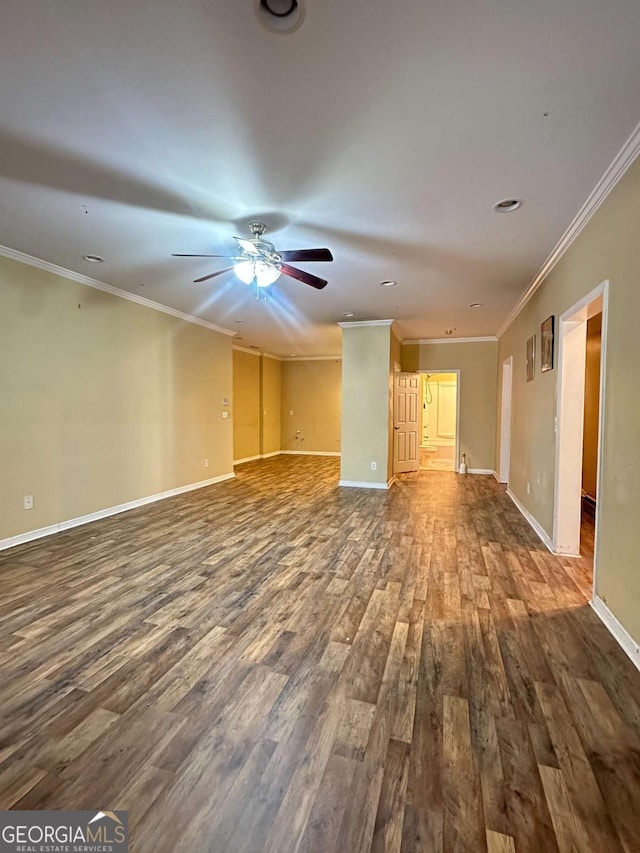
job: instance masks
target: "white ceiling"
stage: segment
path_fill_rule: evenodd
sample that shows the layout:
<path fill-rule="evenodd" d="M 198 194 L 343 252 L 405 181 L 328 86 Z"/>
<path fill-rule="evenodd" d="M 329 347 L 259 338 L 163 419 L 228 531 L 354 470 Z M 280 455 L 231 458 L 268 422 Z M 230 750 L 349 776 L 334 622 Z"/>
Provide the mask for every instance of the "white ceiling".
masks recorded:
<path fill-rule="evenodd" d="M 0 9 L 0 243 L 239 332 L 243 342 L 282 355 L 338 354 L 343 311 L 354 311 L 357 319 L 396 318 L 404 338 L 442 337 L 446 327 L 456 327 L 456 336 L 494 335 L 640 119 L 640 3 L 636 0 L 426 0 L 306 0 L 306 21 L 297 33 L 285 36 L 268 32 L 257 20 L 253 0 L 26 0 L 3 0 Z M 272 227 L 269 235 L 280 249 L 329 246 L 336 262 L 305 266 L 330 281 L 323 292 L 282 276 L 262 303 L 230 273 L 198 286 L 191 280 L 221 267 L 225 262 L 170 258 L 171 252 L 228 252 L 236 235 L 258 214 Z M 492 203 L 512 195 L 525 201 L 520 211 L 509 215 L 494 214 Z M 105 256 L 99 268 L 80 259 L 86 252 Z M 380 288 L 380 279 L 397 279 L 396 288 Z M 485 303 L 480 311 L 467 308 L 469 302 Z"/>

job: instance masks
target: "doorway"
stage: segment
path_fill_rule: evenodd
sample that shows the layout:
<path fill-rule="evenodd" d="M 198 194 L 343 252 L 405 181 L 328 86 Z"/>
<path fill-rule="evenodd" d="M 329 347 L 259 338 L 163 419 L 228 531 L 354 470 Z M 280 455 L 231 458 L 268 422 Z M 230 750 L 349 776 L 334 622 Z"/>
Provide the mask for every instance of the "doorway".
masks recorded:
<path fill-rule="evenodd" d="M 420 439 L 420 468 L 424 470 L 455 471 L 458 465 L 459 401 L 459 380 L 458 371 L 442 371 L 430 373 L 426 372 L 421 373 L 421 416 Z"/>
<path fill-rule="evenodd" d="M 603 429 L 608 287 L 607 280 L 560 316 L 558 335 L 558 404 L 556 424 L 556 468 L 553 545 L 556 554 L 580 557 L 585 491 L 591 490 L 591 500 L 594 512 L 593 535 L 597 537 L 598 517 L 598 497 L 602 450 L 601 438 Z M 595 552 L 594 543 L 585 542 L 587 552 Z M 593 565 L 594 585 L 596 568 L 594 559 Z M 589 536 L 587 524 L 585 538 Z"/>
<path fill-rule="evenodd" d="M 513 356 L 510 357 L 504 361 L 502 369 L 502 387 L 500 433 L 500 449 L 499 482 L 508 484 L 509 480 L 510 468 L 511 424 L 512 390 L 512 378 Z"/>

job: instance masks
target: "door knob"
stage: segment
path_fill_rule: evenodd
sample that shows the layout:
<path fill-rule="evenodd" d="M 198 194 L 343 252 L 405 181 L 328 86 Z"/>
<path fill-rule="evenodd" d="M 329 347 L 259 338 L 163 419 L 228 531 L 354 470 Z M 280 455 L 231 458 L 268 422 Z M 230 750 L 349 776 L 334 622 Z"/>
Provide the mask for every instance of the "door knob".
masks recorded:
<path fill-rule="evenodd" d="M 394 428 L 396 430 L 400 429 L 399 428 L 399 426 L 395 425 Z"/>

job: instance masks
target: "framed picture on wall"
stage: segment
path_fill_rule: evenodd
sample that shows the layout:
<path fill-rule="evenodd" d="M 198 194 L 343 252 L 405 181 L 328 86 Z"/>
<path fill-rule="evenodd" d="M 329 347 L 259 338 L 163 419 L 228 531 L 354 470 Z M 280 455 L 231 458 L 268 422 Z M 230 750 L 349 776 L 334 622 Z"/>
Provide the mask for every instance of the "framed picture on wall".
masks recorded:
<path fill-rule="evenodd" d="M 553 369 L 554 339 L 554 316 L 552 315 L 541 324 L 541 372 L 546 372 Z"/>
<path fill-rule="evenodd" d="M 536 336 L 534 335 L 527 340 L 526 349 L 526 381 L 533 381 L 535 374 L 535 362 Z"/>

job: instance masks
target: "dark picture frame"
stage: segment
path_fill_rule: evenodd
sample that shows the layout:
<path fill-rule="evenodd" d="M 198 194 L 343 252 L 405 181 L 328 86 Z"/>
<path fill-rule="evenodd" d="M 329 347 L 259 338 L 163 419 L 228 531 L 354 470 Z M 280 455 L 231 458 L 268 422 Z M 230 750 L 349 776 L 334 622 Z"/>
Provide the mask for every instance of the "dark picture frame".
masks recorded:
<path fill-rule="evenodd" d="M 526 381 L 528 382 L 533 380 L 535 375 L 535 366 L 536 344 L 536 336 L 532 335 L 527 341 L 526 346 Z"/>
<path fill-rule="evenodd" d="M 554 369 L 554 316 L 550 315 L 541 325 L 541 372 L 546 372 Z"/>

